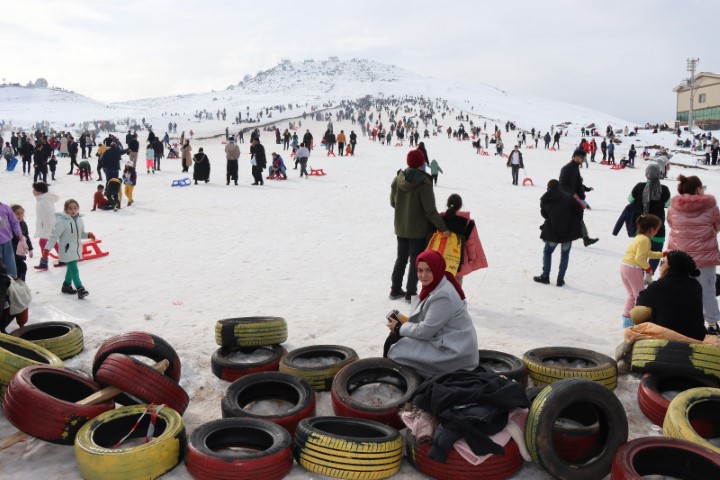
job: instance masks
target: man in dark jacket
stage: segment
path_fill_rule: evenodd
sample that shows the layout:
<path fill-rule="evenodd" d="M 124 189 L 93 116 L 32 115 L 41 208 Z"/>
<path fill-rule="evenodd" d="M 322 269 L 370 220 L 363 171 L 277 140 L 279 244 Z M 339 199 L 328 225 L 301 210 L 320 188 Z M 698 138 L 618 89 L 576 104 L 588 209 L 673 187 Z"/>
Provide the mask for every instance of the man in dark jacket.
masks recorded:
<path fill-rule="evenodd" d="M 133 163 L 133 169 L 136 169 L 137 160 L 140 146 L 139 147 L 139 142 L 137 138 L 137 134 L 133 134 L 127 142 L 127 148 L 129 156 L 129 160 Z M 152 144 L 157 137 L 155 137 L 151 142 L 149 139 L 148 143 Z"/>
<path fill-rule="evenodd" d="M 100 161 L 107 180 L 110 180 L 114 178 L 119 178 L 120 172 L 120 166 L 122 153 L 115 142 L 111 142 L 110 147 L 103 154 Z"/>
<path fill-rule="evenodd" d="M 409 152 L 407 156 L 408 168 L 403 171 L 399 171 L 391 185 L 390 205 L 395 209 L 394 220 L 394 228 L 397 239 L 397 254 L 391 278 L 392 283 L 389 298 L 394 300 L 404 297 L 407 302 L 411 302 L 411 297 L 417 294 L 417 284 L 418 280 L 415 264 L 416 257 L 426 248 L 429 238 L 435 229 L 442 231 L 445 236 L 449 236 L 449 232 L 442 218 L 436 208 L 431 176 L 421 170 L 426 161 L 422 151 L 414 149 Z M 402 283 L 408 261 L 410 262 L 406 290 L 402 291 Z"/>
<path fill-rule="evenodd" d="M 549 278 L 551 267 L 552 255 L 557 245 L 561 243 L 561 256 L 556 285 L 561 286 L 565 285 L 564 278 L 569 262 L 569 254 L 573 241 L 582 237 L 582 224 L 583 210 L 580 204 L 570 195 L 562 190 L 558 180 L 553 179 L 548 182 L 547 191 L 541 198 L 540 202 L 541 214 L 545 220 L 541 228 L 540 238 L 545 241 L 543 253 L 543 269 L 541 275 L 533 277 L 533 281 L 544 284 L 550 284 Z"/>
<path fill-rule="evenodd" d="M 43 136 L 34 149 L 33 158 L 34 168 L 35 166 L 34 182 L 37 182 L 41 177 L 43 182 L 47 182 L 47 173 L 48 161 L 52 154 L 52 150 L 45 136 Z"/>
<path fill-rule="evenodd" d="M 162 141 L 157 137 L 152 143 L 152 147 L 154 155 L 154 170 L 160 171 L 160 163 L 161 159 L 164 155 L 164 145 Z"/>
<path fill-rule="evenodd" d="M 355 146 L 357 142 L 357 136 L 355 132 L 353 131 L 352 130 L 349 137 L 351 149 L 351 155 L 354 155 L 355 147 Z"/>
<path fill-rule="evenodd" d="M 302 143 L 304 143 L 306 148 L 311 151 L 313 147 L 313 137 L 311 133 L 310 134 L 309 129 L 307 129 L 305 134 L 304 134 Z"/>
<path fill-rule="evenodd" d="M 255 181 L 251 185 L 264 185 L 263 176 L 262 172 L 266 167 L 266 159 L 264 147 L 260 142 L 259 138 L 254 137 L 251 142 L 250 154 L 253 159 L 254 163 L 252 166 L 252 174 Z"/>
<path fill-rule="evenodd" d="M 70 168 L 68 175 L 74 174 L 73 168 L 79 168 L 79 164 L 77 162 L 77 156 L 79 149 L 78 144 L 71 135 L 68 139 L 68 151 L 70 158 L 71 163 Z"/>
<path fill-rule="evenodd" d="M 584 163 L 587 153 L 581 148 L 577 148 L 573 154 L 572 160 L 561 169 L 559 178 L 559 182 L 561 190 L 570 195 L 579 203 L 584 203 L 585 191 L 593 189 L 584 186 L 580 171 L 580 165 Z M 586 227 L 583 220 L 582 225 L 582 236 L 585 247 L 591 245 L 597 242 L 598 238 L 590 238 Z"/>
<path fill-rule="evenodd" d="M 518 145 L 515 145 L 513 150 L 508 157 L 507 166 L 512 168 L 512 184 L 518 186 L 519 170 L 524 167 L 522 154 L 519 150 Z"/>

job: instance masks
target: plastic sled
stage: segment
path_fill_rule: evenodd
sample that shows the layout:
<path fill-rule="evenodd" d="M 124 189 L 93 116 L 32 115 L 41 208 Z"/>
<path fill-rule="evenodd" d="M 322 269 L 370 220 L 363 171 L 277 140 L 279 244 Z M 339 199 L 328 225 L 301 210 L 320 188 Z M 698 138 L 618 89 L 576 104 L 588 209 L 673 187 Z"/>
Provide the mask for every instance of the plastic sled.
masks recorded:
<path fill-rule="evenodd" d="M 7 165 L 6 171 L 13 172 L 18 163 L 18 159 L 16 157 L 12 157 Z"/>
<path fill-rule="evenodd" d="M 271 180 L 285 180 L 288 178 L 275 174 L 273 174 L 268 176 L 267 175 L 266 179 Z"/>
<path fill-rule="evenodd" d="M 508 158 L 508 155 L 503 153 L 502 155 L 501 153 L 501 157 L 504 158 Z"/>
<path fill-rule="evenodd" d="M 481 154 L 479 155 L 484 156 L 489 156 L 489 153 L 487 151 L 483 151 L 479 153 Z"/>
<path fill-rule="evenodd" d="M 534 186 L 533 180 L 529 177 L 524 177 L 522 181 L 522 185 L 525 186 L 526 186 L 529 182 L 530 186 Z"/>
<path fill-rule="evenodd" d="M 186 177 L 185 178 L 173 180 L 171 186 L 174 187 L 180 187 L 187 186 L 191 185 L 191 181 L 190 178 Z"/>
<path fill-rule="evenodd" d="M 613 165 L 609 168 L 612 170 L 617 170 L 624 169 L 625 167 L 625 165 L 621 163 L 617 163 L 619 164 L 611 164 Z"/>
<path fill-rule="evenodd" d="M 80 175 L 80 169 L 78 168 L 76 168 L 74 175 Z M 89 172 L 91 176 L 93 173 L 92 168 Z"/>
<path fill-rule="evenodd" d="M 104 252 L 98 245 L 103 241 L 97 239 L 93 240 L 83 240 L 82 245 L 82 257 L 80 261 L 90 260 L 102 257 L 109 255 L 110 252 Z M 58 259 L 57 255 L 54 254 L 52 249 L 48 255 L 54 259 Z M 53 265 L 56 267 L 61 267 L 66 265 L 64 264 Z"/>
<path fill-rule="evenodd" d="M 557 149 L 553 147 L 549 148 L 550 151 L 557 151 Z"/>
<path fill-rule="evenodd" d="M 329 156 L 327 157 L 331 156 L 335 157 L 336 156 L 334 152 L 332 151 L 328 151 L 326 156 Z"/>
<path fill-rule="evenodd" d="M 528 149 L 534 149 L 534 146 L 529 145 L 525 147 Z"/>
<path fill-rule="evenodd" d="M 322 168 L 318 169 L 314 169 L 311 167 L 310 166 L 310 171 L 308 175 L 311 176 L 322 176 L 326 175 L 326 174 Z"/>

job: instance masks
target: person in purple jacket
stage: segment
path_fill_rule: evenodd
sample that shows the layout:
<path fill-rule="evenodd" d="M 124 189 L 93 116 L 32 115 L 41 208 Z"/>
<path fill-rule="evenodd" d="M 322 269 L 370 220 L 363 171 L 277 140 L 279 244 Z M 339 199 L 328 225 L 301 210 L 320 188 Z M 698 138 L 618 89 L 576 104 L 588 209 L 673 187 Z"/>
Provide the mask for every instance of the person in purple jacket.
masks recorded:
<path fill-rule="evenodd" d="M 17 236 L 21 241 L 25 238 L 23 234 L 19 223 L 14 213 L 9 205 L 0 202 L 0 261 L 5 265 L 6 273 L 16 279 L 17 275 L 17 269 L 15 261 L 15 252 L 12 245 L 13 236 Z"/>

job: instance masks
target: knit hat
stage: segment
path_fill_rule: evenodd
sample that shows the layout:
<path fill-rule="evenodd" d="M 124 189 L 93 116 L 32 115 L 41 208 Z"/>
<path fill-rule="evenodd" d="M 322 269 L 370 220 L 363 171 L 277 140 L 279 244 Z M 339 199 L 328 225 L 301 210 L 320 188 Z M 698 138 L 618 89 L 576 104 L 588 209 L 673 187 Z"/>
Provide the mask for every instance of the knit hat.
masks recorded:
<path fill-rule="evenodd" d="M 425 155 L 419 150 L 415 149 L 408 152 L 407 157 L 407 165 L 412 168 L 421 168 L 425 163 Z"/>
<path fill-rule="evenodd" d="M 573 157 L 577 156 L 581 156 L 585 157 L 587 154 L 587 153 L 584 149 L 580 148 L 576 148 L 574 152 L 573 153 Z"/>
<path fill-rule="evenodd" d="M 700 275 L 699 271 L 694 260 L 690 255 L 683 251 L 677 250 L 671 250 L 667 253 L 666 260 L 671 270 L 678 273 L 685 273 L 692 277 L 696 277 Z"/>

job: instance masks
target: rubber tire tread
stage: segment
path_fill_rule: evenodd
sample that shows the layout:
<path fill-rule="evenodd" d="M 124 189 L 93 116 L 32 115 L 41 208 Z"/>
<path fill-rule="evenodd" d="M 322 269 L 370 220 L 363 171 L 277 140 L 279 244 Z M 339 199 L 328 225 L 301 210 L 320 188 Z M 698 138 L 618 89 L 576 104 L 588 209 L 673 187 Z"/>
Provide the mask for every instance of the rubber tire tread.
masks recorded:
<path fill-rule="evenodd" d="M 664 375 L 647 373 L 643 375 L 639 385 L 637 397 L 640 409 L 647 418 L 655 425 L 662 427 L 666 413 L 671 401 L 664 397 L 658 389 L 661 382 L 681 380 L 680 376 L 674 375 Z M 686 381 L 696 384 L 692 388 L 703 386 L 714 388 L 720 388 L 720 381 L 714 377 L 687 377 Z M 691 424 L 694 430 L 703 436 L 703 432 L 708 432 L 708 435 L 712 430 L 712 426 L 704 422 L 697 420 L 692 420 Z"/>
<path fill-rule="evenodd" d="M 315 345 L 296 349 L 289 352 L 281 359 L 279 367 L 280 372 L 287 373 L 303 379 L 316 391 L 329 391 L 335 376 L 342 368 L 358 360 L 358 356 L 355 350 L 351 348 L 337 345 Z M 311 354 L 331 353 L 341 359 L 341 360 L 333 364 L 319 367 L 298 367 L 293 364 L 296 358 Z"/>
<path fill-rule="evenodd" d="M 101 364 L 107 356 L 113 353 L 118 353 L 128 355 L 142 356 L 158 362 L 162 360 L 166 360 L 170 363 L 169 367 L 165 370 L 164 374 L 179 383 L 181 376 L 181 362 L 177 353 L 171 345 L 162 338 L 151 333 L 135 331 L 113 336 L 106 340 L 98 349 L 94 358 L 92 372 L 94 377 Z"/>
<path fill-rule="evenodd" d="M 613 462 L 610 480 L 640 480 L 651 475 L 664 475 L 687 480 L 705 480 L 713 478 L 720 478 L 720 456 L 715 454 L 700 446 L 684 441 L 672 438 L 660 437 L 646 437 L 632 440 L 619 448 Z M 660 450 L 653 455 L 652 450 Z"/>
<path fill-rule="evenodd" d="M 663 424 L 663 434 L 668 437 L 684 440 L 708 449 L 720 455 L 720 447 L 714 445 L 699 435 L 692 427 L 689 418 L 689 412 L 696 405 L 705 401 L 720 402 L 720 389 L 705 387 L 700 387 L 687 390 L 676 396 L 670 403 Z M 712 419 L 718 420 L 717 412 Z"/>
<path fill-rule="evenodd" d="M 5 416 L 11 424 L 24 433 L 48 442 L 64 445 L 72 445 L 78 430 L 88 421 L 104 412 L 115 408 L 114 400 L 108 400 L 102 403 L 90 405 L 81 405 L 72 400 L 64 400 L 42 390 L 32 381 L 37 374 L 56 376 L 62 383 L 56 387 L 66 391 L 81 384 L 90 392 L 87 396 L 100 390 L 100 386 L 91 380 L 75 373 L 59 367 L 41 366 L 32 366 L 21 369 L 12 379 L 2 402 Z"/>
<path fill-rule="evenodd" d="M 281 317 L 266 317 L 258 316 L 256 317 L 243 317 L 227 319 L 217 321 L 215 329 L 215 339 L 217 344 L 222 347 L 230 347 L 239 346 L 246 347 L 263 346 L 279 344 L 287 341 L 288 335 L 287 323 L 285 319 Z"/>
<path fill-rule="evenodd" d="M 511 477 L 523 467 L 523 461 L 518 446 L 512 439 L 505 445 L 505 453 L 501 455 L 492 455 L 479 465 L 473 465 L 468 462 L 453 449 L 449 451 L 446 462 L 440 462 L 428 456 L 430 448 L 429 444 L 417 444 L 415 438 L 410 435 L 407 444 L 407 457 L 410 463 L 421 473 L 437 480 L 503 480 Z"/>
<path fill-rule="evenodd" d="M 46 349 L 26 340 L 9 335 L 0 333 L 0 387 L 7 387 L 15 373 L 22 368 L 35 365 L 47 365 L 59 367 L 63 366 L 62 360 L 56 355 Z M 24 349 L 29 351 L 38 356 L 42 361 L 27 357 L 19 353 L 14 353 L 14 349 Z"/>
<path fill-rule="evenodd" d="M 185 457 L 187 441 L 182 419 L 179 413 L 170 408 L 162 408 L 157 415 L 165 422 L 165 429 L 148 443 L 130 447 L 121 446 L 116 449 L 101 446 L 95 443 L 94 436 L 99 428 L 111 429 L 113 422 L 123 421 L 133 425 L 142 413 L 146 411 L 147 405 L 134 405 L 113 410 L 102 414 L 85 424 L 77 434 L 74 447 L 76 462 L 82 478 L 86 480 L 129 480 L 154 479 L 173 469 Z M 142 425 L 135 430 L 135 437 L 144 436 L 146 432 Z M 117 433 L 117 441 L 129 432 L 129 428 Z"/>
<path fill-rule="evenodd" d="M 278 371 L 281 358 L 288 352 L 283 346 L 279 345 L 262 346 L 258 347 L 220 347 L 211 355 L 211 368 L 214 375 L 224 381 L 232 382 L 246 375 L 268 371 Z M 257 362 L 242 363 L 228 360 L 228 356 L 238 350 L 250 350 L 255 351 L 259 349 L 269 349 L 272 355 L 267 359 Z"/>
<path fill-rule="evenodd" d="M 591 350 L 568 347 L 544 347 L 530 350 L 524 354 L 523 361 L 527 367 L 529 376 L 535 385 L 548 385 L 566 378 L 584 378 L 598 383 L 614 391 L 617 385 L 617 364 L 615 360 L 608 356 Z M 594 362 L 597 366 L 585 368 L 565 368 L 546 365 L 543 361 L 545 357 L 577 357 Z"/>
<path fill-rule="evenodd" d="M 406 403 L 411 401 L 417 389 L 422 382 L 421 378 L 412 368 L 401 365 L 387 358 L 366 358 L 347 365 L 338 372 L 333 381 L 331 388 L 331 399 L 334 413 L 339 416 L 362 418 L 379 422 L 398 429 L 405 428 L 399 416 L 399 412 Z M 392 403 L 378 406 L 372 406 L 356 401 L 348 390 L 348 385 L 352 382 L 360 387 L 370 383 L 391 383 L 389 382 L 378 382 L 378 378 L 387 378 L 392 375 L 401 377 L 404 384 L 405 390 L 402 396 Z"/>
<path fill-rule="evenodd" d="M 315 415 L 316 403 L 316 396 L 314 391 L 307 382 L 292 375 L 279 372 L 263 372 L 245 376 L 231 383 L 221 401 L 222 418 L 244 418 L 268 421 L 276 424 L 286 429 L 293 436 L 298 423 L 303 419 Z M 254 414 L 245 410 L 239 401 L 241 394 L 248 403 L 254 401 L 268 399 L 280 399 L 294 401 L 295 399 L 281 397 L 287 390 L 297 394 L 297 402 L 290 410 L 274 415 L 262 415 Z M 274 392 L 273 384 L 280 389 Z"/>
<path fill-rule="evenodd" d="M 502 363 L 509 367 L 509 370 L 493 370 L 497 374 L 516 381 L 524 386 L 527 386 L 528 380 L 528 370 L 523 360 L 513 355 L 503 352 L 491 350 L 479 350 L 480 365 L 482 366 L 482 360 L 484 359 L 493 361 L 497 363 Z"/>
<path fill-rule="evenodd" d="M 293 467 L 292 444 L 292 436 L 283 428 L 271 422 L 246 418 L 226 418 L 205 423 L 194 430 L 188 439 L 188 445 L 185 463 L 189 474 L 197 480 L 279 480 L 285 477 Z M 254 444 L 247 440 L 249 435 L 242 436 L 242 430 L 257 430 L 263 432 L 273 440 L 271 445 L 256 452 L 250 452 L 246 450 L 217 452 L 212 448 L 216 443 L 208 444 L 208 438 L 220 432 L 240 431 L 243 440 L 237 443 L 244 446 L 264 447 L 262 438 L 257 439 Z M 227 439 L 228 433 L 223 433 L 222 439 Z M 231 446 L 230 442 L 219 446 Z"/>
<path fill-rule="evenodd" d="M 188 406 L 189 400 L 188 395 L 178 383 L 149 366 L 131 356 L 120 354 L 110 354 L 103 362 L 95 377 L 96 381 L 103 386 L 113 386 L 129 394 L 146 403 L 165 404 L 182 415 Z"/>
<path fill-rule="evenodd" d="M 631 363 L 633 370 L 654 373 L 661 373 L 665 374 L 672 373 L 680 375 L 711 375 L 720 378 L 720 347 L 706 344 L 695 344 L 675 341 L 651 339 L 653 340 L 640 340 L 634 343 Z"/>
<path fill-rule="evenodd" d="M 387 478 L 399 471 L 402 459 L 403 442 L 397 430 L 382 424 L 368 420 L 342 417 L 315 417 L 304 419 L 298 424 L 294 444 L 294 455 L 296 462 L 309 471 L 337 478 L 355 480 L 371 480 Z M 326 421 L 341 427 L 345 425 L 348 429 L 359 428 L 366 430 L 375 430 L 380 434 L 376 437 L 368 438 L 325 432 L 321 428 Z"/>
<path fill-rule="evenodd" d="M 571 480 L 582 478 L 602 478 L 611 472 L 613 458 L 617 450 L 628 439 L 628 424 L 626 414 L 622 403 L 611 391 L 595 382 L 585 379 L 568 378 L 555 383 L 540 392 L 531 406 L 527 418 L 525 436 L 527 447 L 535 463 L 543 470 L 555 478 Z M 571 464 L 559 456 L 552 441 L 555 421 L 568 406 L 578 402 L 589 403 L 603 414 L 598 416 L 607 420 L 607 425 L 600 424 L 601 431 L 607 432 L 602 451 L 593 459 L 581 465 Z"/>
<path fill-rule="evenodd" d="M 61 359 L 65 360 L 81 353 L 84 347 L 83 332 L 79 325 L 71 322 L 53 321 L 51 322 L 44 322 L 28 325 L 11 332 L 11 335 L 28 340 L 50 351 L 55 354 Z M 36 336 L 38 332 L 50 328 L 67 328 L 67 332 L 59 336 L 33 340 L 24 337 L 29 336 Z"/>

